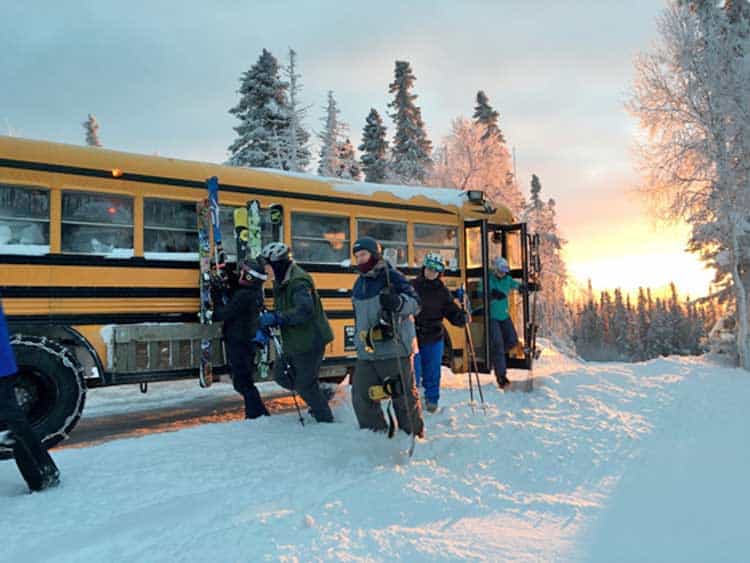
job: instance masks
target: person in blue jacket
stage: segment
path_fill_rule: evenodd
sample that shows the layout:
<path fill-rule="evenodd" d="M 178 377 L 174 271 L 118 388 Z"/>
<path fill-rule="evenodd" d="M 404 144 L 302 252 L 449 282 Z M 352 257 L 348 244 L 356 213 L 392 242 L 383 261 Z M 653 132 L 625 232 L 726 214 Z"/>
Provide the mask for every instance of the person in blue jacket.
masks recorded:
<path fill-rule="evenodd" d="M 59 484 L 59 471 L 49 454 L 32 428 L 16 399 L 14 384 L 18 370 L 10 342 L 6 319 L 0 302 L 0 423 L 4 424 L 8 431 L 4 436 L 0 434 L 0 445 L 12 448 L 16 463 L 29 488 L 33 491 L 39 491 Z"/>
<path fill-rule="evenodd" d="M 502 257 L 496 257 L 493 262 L 493 271 L 489 278 L 490 316 L 490 332 L 496 379 L 499 387 L 504 388 L 509 382 L 507 376 L 506 353 L 518 344 L 518 337 L 509 312 L 508 296 L 512 290 L 526 291 L 525 285 L 513 279 L 509 274 L 510 268 L 506 259 Z"/>

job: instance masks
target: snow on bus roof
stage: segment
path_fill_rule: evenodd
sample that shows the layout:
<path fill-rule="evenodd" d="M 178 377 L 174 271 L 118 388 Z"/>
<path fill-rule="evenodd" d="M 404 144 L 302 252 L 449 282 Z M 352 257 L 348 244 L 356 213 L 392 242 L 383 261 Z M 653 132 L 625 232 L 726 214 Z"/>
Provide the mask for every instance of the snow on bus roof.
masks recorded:
<path fill-rule="evenodd" d="M 286 171 L 275 169 L 253 167 L 253 170 L 320 182 L 330 185 L 335 191 L 371 196 L 378 192 L 385 192 L 403 200 L 409 200 L 416 197 L 421 196 L 431 199 L 442 205 L 453 205 L 460 208 L 463 204 L 466 196 L 465 192 L 452 188 L 381 184 L 355 181 L 338 178 L 324 177 L 309 173 Z"/>

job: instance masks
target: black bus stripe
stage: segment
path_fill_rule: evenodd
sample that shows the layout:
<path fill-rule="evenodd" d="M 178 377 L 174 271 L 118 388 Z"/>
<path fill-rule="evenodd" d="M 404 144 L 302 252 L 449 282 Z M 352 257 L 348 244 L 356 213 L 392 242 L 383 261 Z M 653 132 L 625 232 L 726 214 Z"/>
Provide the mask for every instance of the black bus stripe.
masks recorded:
<path fill-rule="evenodd" d="M 101 178 L 113 180 L 129 181 L 196 189 L 205 189 L 205 183 L 200 181 L 158 176 L 137 174 L 125 172 L 117 178 L 112 177 L 112 169 L 104 170 L 63 165 L 38 162 L 34 162 L 0 158 L 0 167 Z M 401 209 L 434 213 L 455 214 L 451 211 L 437 206 L 427 206 L 404 203 L 393 203 L 351 198 L 340 196 L 328 196 L 317 194 L 306 194 L 266 188 L 247 187 L 220 183 L 220 190 L 238 193 L 244 193 L 255 196 L 261 195 L 284 198 L 337 203 L 348 205 L 357 205 L 390 209 Z"/>
<path fill-rule="evenodd" d="M 173 323 L 177 322 L 190 323 L 197 323 L 198 316 L 197 312 L 154 313 L 124 313 L 72 314 L 29 315 L 7 315 L 6 317 L 9 323 L 22 323 L 38 325 L 92 325 L 154 323 Z M 325 315 L 330 319 L 354 319 L 354 314 L 352 310 L 328 310 Z"/>
<path fill-rule="evenodd" d="M 109 267 L 120 267 L 162 269 L 186 269 L 198 271 L 198 261 L 182 261 L 146 259 L 142 257 L 120 258 L 108 258 L 103 256 L 79 254 L 54 254 L 40 255 L 0 254 L 0 264 L 31 265 L 68 266 Z M 310 273 L 328 273 L 358 275 L 356 268 L 330 264 L 300 263 L 301 268 Z M 399 271 L 409 276 L 417 276 L 421 271 L 421 267 L 398 267 Z M 461 276 L 461 272 L 457 270 L 443 272 L 444 277 L 452 278 Z M 474 272 L 481 272 L 481 269 L 473 269 L 468 271 L 470 278 Z"/>

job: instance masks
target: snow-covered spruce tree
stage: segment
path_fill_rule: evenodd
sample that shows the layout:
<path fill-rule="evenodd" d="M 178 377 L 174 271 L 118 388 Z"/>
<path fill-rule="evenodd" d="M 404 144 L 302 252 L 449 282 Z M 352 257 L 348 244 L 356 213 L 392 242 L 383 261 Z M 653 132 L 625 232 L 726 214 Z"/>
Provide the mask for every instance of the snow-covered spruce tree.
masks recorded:
<path fill-rule="evenodd" d="M 495 141 L 500 144 L 505 144 L 505 139 L 498 125 L 499 113 L 489 104 L 489 100 L 484 91 L 481 90 L 477 92 L 475 110 L 473 116 L 476 124 L 485 128 L 481 138 L 482 141 Z"/>
<path fill-rule="evenodd" d="M 98 135 L 99 125 L 94 115 L 89 113 L 86 121 L 82 123 L 86 133 L 85 140 L 88 146 L 100 147 L 102 146 Z"/>
<path fill-rule="evenodd" d="M 240 124 L 234 128 L 238 136 L 228 149 L 230 153 L 228 164 L 235 166 L 247 166 L 288 169 L 290 165 L 286 144 L 290 121 L 290 116 L 286 97 L 288 84 L 280 79 L 278 61 L 268 50 L 264 48 L 256 63 L 240 78 L 240 101 L 229 112 L 240 120 Z"/>
<path fill-rule="evenodd" d="M 746 0 L 715 2 L 707 0 L 671 1 L 659 20 L 660 43 L 652 52 L 642 55 L 637 62 L 634 88 L 628 107 L 649 135 L 641 151 L 648 184 L 646 192 L 657 200 L 668 219 L 684 219 L 692 228 L 689 248 L 716 270 L 715 284 L 721 297 L 728 300 L 737 320 L 736 343 L 738 364 L 750 371 L 750 171 L 747 165 L 750 160 L 750 52 L 750 9 Z"/>
<path fill-rule="evenodd" d="M 363 130 L 362 143 L 358 146 L 362 154 L 360 160 L 365 176 L 365 182 L 382 183 L 386 182 L 388 161 L 387 160 L 388 144 L 386 137 L 386 128 L 384 127 L 382 119 L 376 109 L 372 107 L 366 119 L 366 124 Z"/>
<path fill-rule="evenodd" d="M 310 134 L 304 127 L 304 122 L 309 106 L 302 106 L 300 102 L 300 94 L 302 87 L 301 76 L 297 71 L 297 54 L 295 50 L 290 48 L 288 53 L 289 61 L 283 70 L 288 84 L 288 104 L 289 124 L 284 141 L 286 146 L 285 151 L 288 155 L 288 169 L 297 172 L 305 170 L 311 161 L 311 154 L 308 146 Z"/>
<path fill-rule="evenodd" d="M 473 121 L 460 117 L 453 119 L 451 133 L 443 139 L 441 147 L 435 152 L 435 161 L 429 183 L 438 186 L 454 187 L 464 190 L 482 190 L 494 204 L 507 206 L 516 216 L 520 216 L 525 205 L 523 196 L 512 171 L 513 167 L 511 156 L 502 133 L 498 125 L 499 113 L 490 106 L 486 95 L 480 91 L 477 95 L 477 104 L 475 108 Z"/>
<path fill-rule="evenodd" d="M 334 177 L 338 175 L 341 170 L 340 155 L 341 139 L 345 126 L 338 118 L 339 110 L 332 91 L 328 91 L 327 104 L 325 108 L 325 115 L 322 119 L 324 126 L 323 130 L 317 135 L 320 141 L 320 147 L 319 160 L 317 172 L 320 176 Z"/>
<path fill-rule="evenodd" d="M 555 200 L 551 198 L 545 203 L 540 197 L 541 183 L 537 175 L 532 175 L 530 200 L 520 217 L 528 224 L 529 232 L 538 234 L 540 239 L 539 255 L 542 266 L 540 281 L 543 289 L 537 297 L 540 316 L 539 321 L 541 335 L 548 337 L 554 337 L 567 341 L 571 331 L 571 321 L 565 297 L 565 287 L 567 283 L 567 268 L 562 255 L 563 247 L 566 242 L 559 234 L 556 218 Z"/>
<path fill-rule="evenodd" d="M 346 179 L 359 180 L 361 175 L 360 167 L 355 155 L 354 147 L 351 143 L 350 139 L 347 138 L 344 142 L 339 144 L 338 154 L 339 168 L 336 174 L 336 176 Z"/>
<path fill-rule="evenodd" d="M 388 104 L 392 111 L 390 117 L 394 120 L 395 130 L 389 165 L 389 177 L 392 182 L 404 184 L 424 184 L 433 164 L 431 159 L 432 145 L 427 136 L 421 114 L 421 110 L 415 103 L 417 96 L 411 92 L 416 79 L 408 61 L 396 61 L 394 80 L 389 86 L 389 92 L 394 95 L 394 100 Z"/>

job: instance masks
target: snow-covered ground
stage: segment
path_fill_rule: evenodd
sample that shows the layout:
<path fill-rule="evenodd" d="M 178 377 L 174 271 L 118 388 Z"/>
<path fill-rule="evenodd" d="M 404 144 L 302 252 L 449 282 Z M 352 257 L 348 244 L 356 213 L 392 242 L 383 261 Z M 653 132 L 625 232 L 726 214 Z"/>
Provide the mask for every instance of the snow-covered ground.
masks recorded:
<path fill-rule="evenodd" d="M 486 560 L 491 561 L 747 561 L 746 536 L 741 534 L 750 501 L 750 446 L 747 438 L 750 374 L 694 358 L 668 358 L 637 364 L 589 364 L 570 359 L 547 347 L 538 365 L 534 393 L 501 393 L 484 377 L 488 414 L 469 409 L 465 376 L 446 374 L 440 413 L 426 416 L 427 440 L 418 442 L 413 459 L 404 456 L 409 441 L 358 431 L 348 399 L 336 404 L 338 424 L 300 426 L 293 412 L 255 421 L 213 424 L 53 453 L 64 475 L 59 489 L 28 496 L 12 462 L 0 462 L 2 561 L 313 561 L 317 560 L 380 561 Z M 100 399 L 94 390 L 90 406 L 101 415 L 132 404 L 121 389 Z"/>

